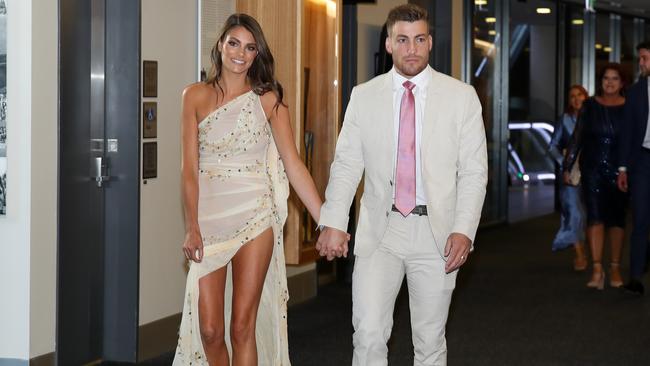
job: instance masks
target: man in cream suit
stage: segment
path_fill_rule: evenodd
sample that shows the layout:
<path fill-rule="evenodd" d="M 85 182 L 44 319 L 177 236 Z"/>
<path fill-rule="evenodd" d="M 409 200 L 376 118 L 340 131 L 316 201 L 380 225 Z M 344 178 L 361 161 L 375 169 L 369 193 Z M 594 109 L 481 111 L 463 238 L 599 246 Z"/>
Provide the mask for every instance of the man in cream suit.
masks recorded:
<path fill-rule="evenodd" d="M 479 221 L 487 183 L 487 150 L 480 103 L 472 87 L 437 72 L 428 66 L 428 58 L 432 45 L 426 10 L 411 4 L 395 7 L 388 15 L 386 49 L 392 56 L 394 69 L 353 89 L 338 142 L 319 222 L 322 231 L 317 246 L 319 251 L 330 258 L 347 254 L 347 238 L 348 212 L 362 175 L 365 179 L 356 237 L 353 283 L 353 365 L 387 365 L 387 342 L 391 333 L 395 300 L 405 275 L 407 279 L 413 337 L 415 365 L 446 365 L 445 324 L 458 269 L 468 258 Z"/>

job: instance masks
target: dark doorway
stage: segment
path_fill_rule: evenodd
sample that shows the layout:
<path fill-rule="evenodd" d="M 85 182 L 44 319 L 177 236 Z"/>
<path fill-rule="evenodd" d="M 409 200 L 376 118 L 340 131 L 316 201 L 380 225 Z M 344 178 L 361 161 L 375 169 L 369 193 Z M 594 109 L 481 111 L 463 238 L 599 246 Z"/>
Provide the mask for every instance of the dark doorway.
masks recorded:
<path fill-rule="evenodd" d="M 78 365 L 100 360 L 135 362 L 137 354 L 139 234 L 139 150 L 140 0 L 59 0 L 59 65 L 60 114 L 59 119 L 59 214 L 56 357 L 58 365 Z"/>

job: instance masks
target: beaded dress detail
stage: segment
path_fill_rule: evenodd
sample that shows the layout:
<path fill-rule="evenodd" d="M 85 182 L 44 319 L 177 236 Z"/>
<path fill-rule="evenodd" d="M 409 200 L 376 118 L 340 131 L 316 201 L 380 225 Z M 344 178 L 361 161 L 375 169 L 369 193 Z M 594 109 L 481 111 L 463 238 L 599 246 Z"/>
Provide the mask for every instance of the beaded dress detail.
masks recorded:
<path fill-rule="evenodd" d="M 229 266 L 225 294 L 225 336 L 230 355 L 232 351 L 229 338 L 232 298 L 232 274 L 229 263 L 238 250 L 249 241 L 271 227 L 274 239 L 272 257 L 265 280 L 257 316 L 256 333 L 258 360 L 259 365 L 280 366 L 289 365 L 286 314 L 288 295 L 283 243 L 283 226 L 287 216 L 288 181 L 258 95 L 250 91 L 225 104 L 208 115 L 199 125 L 199 185 L 198 218 L 204 245 L 204 257 L 201 263 L 190 262 L 179 339 L 173 366 L 198 365 L 208 365 L 201 339 L 198 315 L 199 283 L 200 278 L 224 266 Z"/>

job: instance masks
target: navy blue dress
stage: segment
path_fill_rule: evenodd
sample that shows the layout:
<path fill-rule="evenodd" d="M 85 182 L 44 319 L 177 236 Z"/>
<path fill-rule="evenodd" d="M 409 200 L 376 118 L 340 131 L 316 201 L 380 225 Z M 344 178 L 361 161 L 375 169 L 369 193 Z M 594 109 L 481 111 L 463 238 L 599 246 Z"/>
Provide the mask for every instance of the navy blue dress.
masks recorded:
<path fill-rule="evenodd" d="M 584 103 L 573 134 L 569 143 L 563 169 L 568 172 L 575 162 L 579 154 L 582 190 L 587 214 L 587 222 L 589 226 L 601 223 L 608 227 L 625 227 L 626 194 L 618 190 L 616 183 L 618 173 L 617 144 L 620 137 L 621 126 L 624 122 L 623 105 L 617 106 L 605 106 L 599 103 L 593 98 L 589 98 Z"/>
<path fill-rule="evenodd" d="M 580 186 L 567 185 L 562 181 L 560 185 L 561 218 L 560 223 L 560 227 L 553 241 L 552 246 L 553 251 L 561 250 L 574 245 L 576 242 L 584 240 L 584 212 L 582 206 L 580 191 Z M 560 156 L 567 147 L 576 125 L 576 120 L 572 115 L 565 113 L 555 127 L 553 135 L 550 143 L 549 150 Z"/>

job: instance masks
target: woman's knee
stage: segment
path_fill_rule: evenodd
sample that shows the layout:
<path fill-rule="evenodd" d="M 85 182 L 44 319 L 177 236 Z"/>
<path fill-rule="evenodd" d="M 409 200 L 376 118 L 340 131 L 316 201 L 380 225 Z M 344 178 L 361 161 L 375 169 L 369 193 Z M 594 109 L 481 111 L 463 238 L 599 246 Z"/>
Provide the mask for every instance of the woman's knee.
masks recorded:
<path fill-rule="evenodd" d="M 201 326 L 200 331 L 203 342 L 207 345 L 225 344 L 225 339 L 224 337 L 225 333 L 223 327 L 221 327 L 210 325 L 204 325 L 206 326 Z"/>
<path fill-rule="evenodd" d="M 247 315 L 243 316 L 233 316 L 231 324 L 231 336 L 233 343 L 241 344 L 254 340 L 255 336 L 255 317 L 252 315 Z"/>

